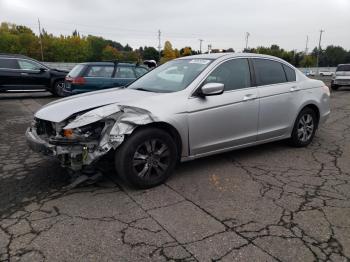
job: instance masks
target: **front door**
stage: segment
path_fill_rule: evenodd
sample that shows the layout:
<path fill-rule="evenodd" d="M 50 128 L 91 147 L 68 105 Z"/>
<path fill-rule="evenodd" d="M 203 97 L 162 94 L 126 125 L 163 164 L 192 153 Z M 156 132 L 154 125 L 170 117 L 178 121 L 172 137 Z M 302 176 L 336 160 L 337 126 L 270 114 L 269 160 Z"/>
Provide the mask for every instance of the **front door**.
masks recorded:
<path fill-rule="evenodd" d="M 229 60 L 219 65 L 207 78 L 202 85 L 206 83 L 223 83 L 225 87 L 224 93 L 220 95 L 202 97 L 197 95 L 188 99 L 188 111 L 190 155 L 194 155 L 207 153 L 255 142 L 257 138 L 258 114 L 259 106 L 258 91 L 256 87 L 252 87 L 251 77 L 248 60 L 239 58 Z"/>
<path fill-rule="evenodd" d="M 33 61 L 28 60 L 24 59 L 18 59 L 19 71 L 19 81 L 20 89 L 26 90 L 41 89 L 45 89 L 49 84 L 50 78 L 49 71 L 46 69 L 41 65 Z"/>

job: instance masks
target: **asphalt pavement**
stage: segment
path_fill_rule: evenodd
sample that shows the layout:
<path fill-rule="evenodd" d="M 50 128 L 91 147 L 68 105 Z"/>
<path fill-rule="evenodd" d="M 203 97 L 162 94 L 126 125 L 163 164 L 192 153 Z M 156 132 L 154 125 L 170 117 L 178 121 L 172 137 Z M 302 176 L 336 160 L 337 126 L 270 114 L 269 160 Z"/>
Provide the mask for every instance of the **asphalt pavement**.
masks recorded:
<path fill-rule="evenodd" d="M 282 141 L 231 152 L 181 164 L 166 184 L 147 190 L 134 190 L 123 184 L 110 168 L 105 170 L 102 180 L 93 185 L 69 189 L 70 176 L 56 161 L 33 153 L 26 145 L 24 133 L 37 109 L 55 99 L 48 93 L 22 94 L 0 94 L 0 261 L 207 261 L 350 261 L 350 88 L 332 93 L 331 103 L 332 111 L 330 119 L 318 131 L 313 143 L 306 148 L 292 148 Z M 112 164 L 105 161 L 104 165 Z"/>

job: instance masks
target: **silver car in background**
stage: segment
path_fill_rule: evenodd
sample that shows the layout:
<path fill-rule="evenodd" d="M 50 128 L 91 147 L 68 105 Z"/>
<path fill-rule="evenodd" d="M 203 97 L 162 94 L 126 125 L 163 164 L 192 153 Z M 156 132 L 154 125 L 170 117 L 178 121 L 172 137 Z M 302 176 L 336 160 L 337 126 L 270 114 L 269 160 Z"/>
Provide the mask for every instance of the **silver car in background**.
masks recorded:
<path fill-rule="evenodd" d="M 338 65 L 334 76 L 331 83 L 331 87 L 333 90 L 337 90 L 339 87 L 344 86 L 350 86 L 350 64 L 341 64 L 339 65 Z"/>
<path fill-rule="evenodd" d="M 63 165 L 77 171 L 90 167 L 99 159 L 108 153 L 114 155 L 116 171 L 120 176 L 133 185 L 140 188 L 148 188 L 164 182 L 172 173 L 177 162 L 190 160 L 231 150 L 284 139 L 288 139 L 291 144 L 298 147 L 307 146 L 312 140 L 318 126 L 326 120 L 330 113 L 330 93 L 328 87 L 321 81 L 310 79 L 285 61 L 275 57 L 255 54 L 221 53 L 185 57 L 170 61 L 154 69 L 134 82 L 126 88 L 119 88 L 89 93 L 67 98 L 50 103 L 38 111 L 32 124 L 26 132 L 28 144 L 33 150 L 57 157 Z"/>

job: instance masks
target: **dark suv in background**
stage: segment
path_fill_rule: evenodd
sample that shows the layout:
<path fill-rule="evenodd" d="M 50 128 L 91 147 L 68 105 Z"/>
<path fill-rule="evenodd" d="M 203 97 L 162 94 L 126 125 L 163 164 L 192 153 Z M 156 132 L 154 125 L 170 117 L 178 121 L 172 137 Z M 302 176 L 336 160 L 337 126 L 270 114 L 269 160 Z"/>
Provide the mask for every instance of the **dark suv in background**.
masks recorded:
<path fill-rule="evenodd" d="M 126 63 L 115 61 L 111 62 L 94 62 L 82 63 L 75 66 L 67 75 L 63 95 L 70 95 L 110 88 L 124 86 L 132 82 L 149 71 L 150 69 L 137 63 Z"/>
<path fill-rule="evenodd" d="M 55 95 L 59 95 L 58 91 L 62 89 L 64 85 L 65 76 L 67 75 L 68 71 L 53 69 L 33 59 L 22 55 L 4 54 L 0 54 L 0 91 L 32 91 L 45 89 Z"/>

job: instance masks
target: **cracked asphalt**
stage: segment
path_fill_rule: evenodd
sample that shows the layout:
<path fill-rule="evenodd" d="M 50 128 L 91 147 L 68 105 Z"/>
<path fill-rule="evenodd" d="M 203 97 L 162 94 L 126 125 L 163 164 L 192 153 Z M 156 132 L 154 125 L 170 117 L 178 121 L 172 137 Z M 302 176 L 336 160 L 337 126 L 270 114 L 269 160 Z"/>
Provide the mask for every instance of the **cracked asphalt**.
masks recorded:
<path fill-rule="evenodd" d="M 24 133 L 36 109 L 54 99 L 46 93 L 26 94 L 0 94 L 0 261 L 223 261 L 350 261 L 350 88 L 332 93 L 332 113 L 330 119 L 318 131 L 313 143 L 307 148 L 291 148 L 282 141 L 219 155 L 181 164 L 166 184 L 149 190 L 137 191 L 126 186 L 107 168 L 102 179 L 98 184 L 71 189 L 65 188 L 69 183 L 69 176 L 55 160 L 45 158 L 30 151 L 25 142 Z"/>

